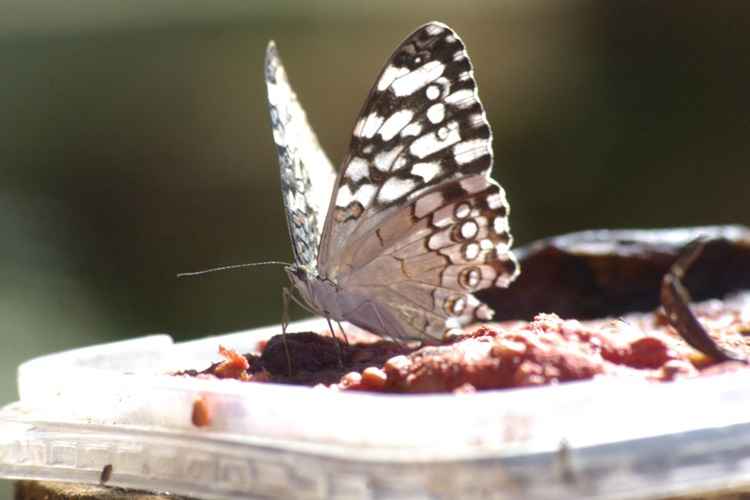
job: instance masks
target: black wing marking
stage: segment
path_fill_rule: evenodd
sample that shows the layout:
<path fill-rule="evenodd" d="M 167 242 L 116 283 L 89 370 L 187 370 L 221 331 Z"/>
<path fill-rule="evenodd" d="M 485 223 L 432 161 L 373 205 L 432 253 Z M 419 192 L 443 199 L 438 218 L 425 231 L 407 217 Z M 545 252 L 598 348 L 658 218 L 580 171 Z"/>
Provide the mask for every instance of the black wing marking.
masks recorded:
<path fill-rule="evenodd" d="M 282 195 L 296 264 L 311 273 L 317 274 L 317 259 L 323 218 L 327 210 L 331 191 L 335 178 L 334 169 L 321 147 L 294 92 L 291 88 L 274 43 L 270 42 L 266 51 L 265 74 L 273 135 L 279 159 Z M 310 182 L 313 174 L 316 182 Z"/>
<path fill-rule="evenodd" d="M 406 200 L 413 201 L 423 193 L 443 183 L 478 174 L 488 176 L 492 166 L 491 131 L 478 95 L 472 67 L 463 43 L 454 31 L 440 23 L 432 22 L 418 29 L 397 48 L 378 77 L 355 125 L 349 153 L 343 164 L 331 198 L 319 254 L 319 270 L 324 277 L 335 279 L 343 270 L 339 264 L 350 257 L 347 248 L 382 224 Z"/>

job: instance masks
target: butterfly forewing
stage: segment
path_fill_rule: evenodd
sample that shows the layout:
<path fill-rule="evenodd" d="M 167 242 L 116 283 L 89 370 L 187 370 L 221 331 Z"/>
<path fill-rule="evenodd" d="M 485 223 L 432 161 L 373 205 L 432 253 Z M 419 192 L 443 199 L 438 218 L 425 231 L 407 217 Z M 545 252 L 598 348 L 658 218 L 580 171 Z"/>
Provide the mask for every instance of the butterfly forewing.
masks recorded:
<path fill-rule="evenodd" d="M 448 180 L 479 173 L 488 173 L 492 165 L 491 132 L 477 94 L 473 71 L 462 41 L 449 27 L 438 23 L 430 23 L 417 30 L 398 47 L 378 77 L 355 124 L 349 153 L 343 164 L 332 198 L 320 251 L 321 272 L 331 279 L 337 275 L 336 261 L 349 244 L 379 225 L 391 213 L 391 209 L 417 197 L 423 191 Z"/>
<path fill-rule="evenodd" d="M 266 54 L 265 75 L 274 141 L 276 145 L 280 168 L 282 197 L 285 209 L 296 264 L 312 274 L 317 274 L 317 257 L 323 223 L 335 178 L 334 169 L 321 147 L 288 80 L 274 43 L 270 42 Z M 314 183 L 311 178 L 311 171 L 314 171 Z"/>
<path fill-rule="evenodd" d="M 376 80 L 354 128 L 350 151 L 344 162 L 331 199 L 319 255 L 320 275 L 335 281 L 344 293 L 367 294 L 373 302 L 386 305 L 400 319 L 401 332 L 381 332 L 392 336 L 442 336 L 447 330 L 492 317 L 492 311 L 473 296 L 473 292 L 492 286 L 507 286 L 516 276 L 519 268 L 510 249 L 512 241 L 507 220 L 509 208 L 502 188 L 489 177 L 492 166 L 491 131 L 477 92 L 472 67 L 462 41 L 449 27 L 431 22 L 408 37 L 397 49 Z"/>

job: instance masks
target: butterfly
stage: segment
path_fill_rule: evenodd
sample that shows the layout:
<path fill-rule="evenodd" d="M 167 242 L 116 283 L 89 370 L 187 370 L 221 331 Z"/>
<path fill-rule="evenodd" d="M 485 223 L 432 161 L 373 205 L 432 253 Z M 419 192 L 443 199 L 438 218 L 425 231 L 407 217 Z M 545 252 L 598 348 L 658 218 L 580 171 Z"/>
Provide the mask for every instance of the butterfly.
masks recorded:
<path fill-rule="evenodd" d="M 519 266 L 511 250 L 512 240 L 508 223 L 509 207 L 503 188 L 490 177 L 493 161 L 491 130 L 477 92 L 477 83 L 463 42 L 453 30 L 441 23 L 431 22 L 417 29 L 400 44 L 376 79 L 354 126 L 350 146 L 338 174 L 322 149 L 289 82 L 274 42 L 268 43 L 265 72 L 273 136 L 280 164 L 281 188 L 295 262 L 285 268 L 294 292 L 311 311 L 332 320 L 345 321 L 377 334 L 394 339 L 438 338 L 478 320 L 490 320 L 494 312 L 472 294 L 487 287 L 507 287 L 519 273 Z"/>

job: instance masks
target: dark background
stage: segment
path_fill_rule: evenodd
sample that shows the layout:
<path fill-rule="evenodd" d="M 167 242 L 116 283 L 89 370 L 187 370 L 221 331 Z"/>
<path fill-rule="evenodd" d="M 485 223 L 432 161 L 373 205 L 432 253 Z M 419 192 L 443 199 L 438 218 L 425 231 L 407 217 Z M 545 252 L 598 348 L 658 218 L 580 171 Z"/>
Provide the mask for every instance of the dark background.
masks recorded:
<path fill-rule="evenodd" d="M 495 134 L 495 177 L 506 187 L 512 206 L 511 224 L 517 243 L 578 229 L 750 223 L 747 192 L 750 181 L 748 90 L 750 86 L 750 8 L 748 3 L 503 1 L 491 3 L 309 2 L 78 2 L 10 2 L 0 19 L 0 336 L 0 403 L 15 399 L 15 366 L 24 359 L 57 350 L 164 331 L 180 340 L 279 322 L 280 290 L 286 279 L 278 267 L 261 268 L 180 280 L 174 274 L 226 264 L 292 258 L 279 193 L 278 168 L 268 120 L 262 65 L 266 41 L 275 38 L 292 81 L 324 146 L 336 165 L 345 152 L 357 111 L 385 60 L 400 41 L 422 23 L 434 19 L 448 23 L 462 35 L 475 65 L 480 92 Z"/>

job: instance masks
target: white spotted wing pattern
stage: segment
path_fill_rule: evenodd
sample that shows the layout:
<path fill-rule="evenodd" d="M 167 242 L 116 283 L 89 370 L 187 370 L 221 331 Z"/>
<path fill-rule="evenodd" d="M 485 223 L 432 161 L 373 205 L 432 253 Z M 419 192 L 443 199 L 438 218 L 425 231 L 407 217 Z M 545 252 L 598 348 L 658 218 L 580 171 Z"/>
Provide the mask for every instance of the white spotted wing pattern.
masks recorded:
<path fill-rule="evenodd" d="M 447 26 L 434 22 L 420 27 L 397 48 L 376 80 L 355 125 L 349 152 L 332 187 L 318 184 L 318 176 L 330 180 L 330 168 L 285 77 L 275 46 L 269 45 L 266 72 L 273 128 L 281 165 L 282 187 L 296 263 L 286 269 L 294 288 L 308 306 L 328 318 L 344 320 L 381 335 L 397 338 L 441 337 L 447 332 L 478 320 L 491 320 L 493 312 L 472 293 L 493 286 L 507 287 L 520 272 L 510 248 L 512 241 L 508 224 L 509 207 L 503 189 L 489 176 L 493 164 L 490 128 L 478 95 L 472 67 L 461 39 Z M 322 231 L 313 215 L 318 214 L 312 204 L 321 187 L 327 187 L 330 200 L 316 203 L 327 210 Z M 307 166 L 314 169 L 314 180 L 311 184 Z M 315 153 L 301 158 L 306 151 Z"/>
<path fill-rule="evenodd" d="M 317 273 L 317 253 L 322 227 L 335 177 L 334 169 L 318 141 L 294 92 L 291 88 L 274 43 L 270 42 L 267 50 L 265 72 L 271 121 L 280 167 L 282 195 L 296 264 L 311 273 Z M 311 182 L 311 174 L 308 165 L 315 166 L 315 182 Z"/>

